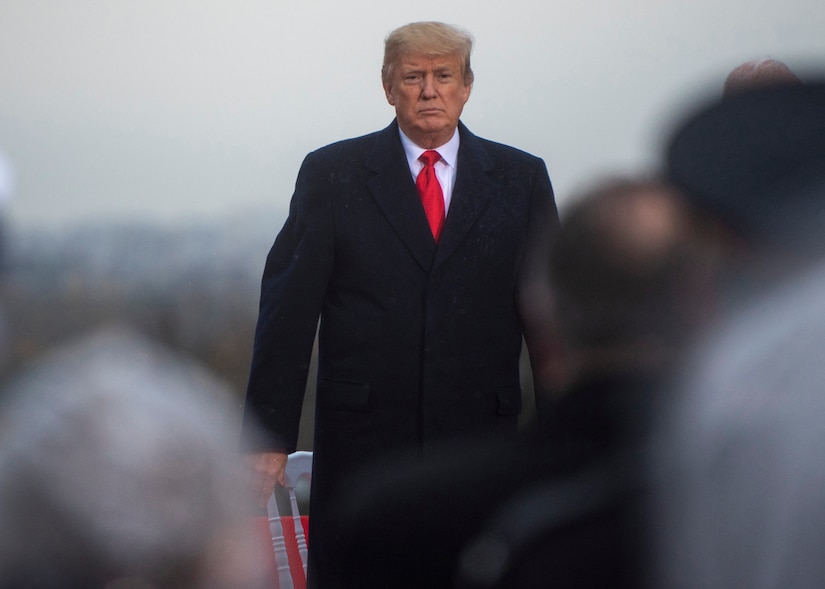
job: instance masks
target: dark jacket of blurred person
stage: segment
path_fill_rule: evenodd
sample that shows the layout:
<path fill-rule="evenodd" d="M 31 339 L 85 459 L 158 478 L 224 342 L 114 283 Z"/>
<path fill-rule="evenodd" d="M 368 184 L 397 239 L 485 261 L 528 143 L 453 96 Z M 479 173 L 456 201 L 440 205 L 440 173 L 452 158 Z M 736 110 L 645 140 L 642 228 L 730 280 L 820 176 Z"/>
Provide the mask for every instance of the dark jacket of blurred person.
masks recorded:
<path fill-rule="evenodd" d="M 616 180 L 592 189 L 565 214 L 551 264 L 560 333 L 566 338 L 567 390 L 546 407 L 549 420 L 512 444 L 487 446 L 470 443 L 442 447 L 442 453 L 422 467 L 398 458 L 361 475 L 373 482 L 373 490 L 341 497 L 342 529 L 348 530 L 340 550 L 341 566 L 363 569 L 362 586 L 411 587 L 638 587 L 643 581 L 643 523 L 637 510 L 644 488 L 638 472 L 654 399 L 696 326 L 701 324 L 693 296 L 701 294 L 706 268 L 693 248 L 699 228 L 669 187 L 656 181 Z"/>

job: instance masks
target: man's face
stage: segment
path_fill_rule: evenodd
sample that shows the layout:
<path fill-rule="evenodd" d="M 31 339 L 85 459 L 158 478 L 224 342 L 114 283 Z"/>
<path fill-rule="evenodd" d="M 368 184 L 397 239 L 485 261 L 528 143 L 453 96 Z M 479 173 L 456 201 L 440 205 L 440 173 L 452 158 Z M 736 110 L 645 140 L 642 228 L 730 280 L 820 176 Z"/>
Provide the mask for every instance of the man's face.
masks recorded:
<path fill-rule="evenodd" d="M 388 102 L 395 107 L 397 119 L 401 130 L 421 148 L 433 148 L 444 144 L 451 138 L 456 128 L 464 105 L 470 97 L 471 85 L 465 85 L 461 57 L 457 55 L 437 57 L 409 54 L 402 57 L 393 69 L 390 78 L 383 83 Z"/>

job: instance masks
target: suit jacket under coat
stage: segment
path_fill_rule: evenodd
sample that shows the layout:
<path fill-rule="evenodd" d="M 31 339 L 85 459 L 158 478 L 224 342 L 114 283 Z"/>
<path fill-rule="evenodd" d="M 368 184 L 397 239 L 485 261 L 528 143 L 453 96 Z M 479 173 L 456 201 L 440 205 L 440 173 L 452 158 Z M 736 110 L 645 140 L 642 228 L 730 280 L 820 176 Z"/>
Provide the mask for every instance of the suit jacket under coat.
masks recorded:
<path fill-rule="evenodd" d="M 549 249 L 559 223 L 551 185 L 543 160 L 517 149 L 478 138 L 461 125 L 455 188 L 439 245 L 433 239 L 394 122 L 382 131 L 329 145 L 306 156 L 299 173 L 288 217 L 267 258 L 244 419 L 262 426 L 265 436 L 252 443 L 255 450 L 295 450 L 307 374 L 319 316 L 319 361 L 314 443 L 316 476 L 344 472 L 373 456 L 397 449 L 426 450 L 430 443 L 471 433 L 514 432 L 521 406 L 519 362 L 524 322 L 533 321 L 523 290 L 544 294 Z"/>

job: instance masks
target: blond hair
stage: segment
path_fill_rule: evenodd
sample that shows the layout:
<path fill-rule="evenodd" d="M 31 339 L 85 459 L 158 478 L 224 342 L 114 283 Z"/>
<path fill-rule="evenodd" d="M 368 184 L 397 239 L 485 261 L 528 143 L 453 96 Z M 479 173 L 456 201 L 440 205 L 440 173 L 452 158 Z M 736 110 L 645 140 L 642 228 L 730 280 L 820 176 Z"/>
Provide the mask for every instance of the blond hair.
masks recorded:
<path fill-rule="evenodd" d="M 393 69 L 404 55 L 417 54 L 432 56 L 458 55 L 462 59 L 464 84 L 469 85 L 473 83 L 474 77 L 470 63 L 470 56 L 472 49 L 473 39 L 470 33 L 458 27 L 439 22 L 430 21 L 411 23 L 400 27 L 391 32 L 385 40 L 385 49 L 382 70 L 382 81 L 386 83 L 390 80 Z"/>

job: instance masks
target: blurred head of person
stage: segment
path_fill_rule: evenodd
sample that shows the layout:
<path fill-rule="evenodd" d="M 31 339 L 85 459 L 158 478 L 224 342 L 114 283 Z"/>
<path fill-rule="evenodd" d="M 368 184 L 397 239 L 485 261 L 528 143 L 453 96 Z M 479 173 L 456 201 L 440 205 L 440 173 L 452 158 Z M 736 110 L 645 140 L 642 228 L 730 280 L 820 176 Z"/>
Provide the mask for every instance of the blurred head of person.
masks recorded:
<path fill-rule="evenodd" d="M 789 85 L 797 85 L 802 83 L 801 79 L 784 63 L 769 57 L 765 57 L 748 61 L 738 66 L 731 71 L 726 78 L 723 85 L 723 96 L 728 97 L 755 89 L 774 86 Z"/>
<path fill-rule="evenodd" d="M 743 260 L 767 276 L 782 276 L 819 258 L 825 251 L 825 233 L 821 229 L 825 216 L 825 83 L 810 80 L 803 84 L 777 84 L 756 88 L 703 104 L 682 121 L 672 135 L 666 150 L 667 178 L 682 191 L 695 210 L 715 220 L 737 246 Z"/>
<path fill-rule="evenodd" d="M 259 587 L 263 577 L 263 556 L 258 547 L 247 543 L 235 474 L 237 440 L 233 405 L 224 387 L 197 368 L 130 331 L 111 327 L 51 353 L 7 387 L 0 410 L 0 563 L 0 587 L 147 587 L 204 588 Z"/>
<path fill-rule="evenodd" d="M 703 248 L 705 227 L 686 205 L 676 189 L 661 180 L 650 178 L 623 177 L 603 180 L 583 194 L 563 213 L 561 230 L 551 263 L 557 319 L 567 345 L 569 379 L 580 373 L 594 374 L 603 371 L 634 371 L 666 372 L 679 357 L 681 349 L 704 322 L 709 311 L 708 288 L 717 264 L 712 250 Z"/>

